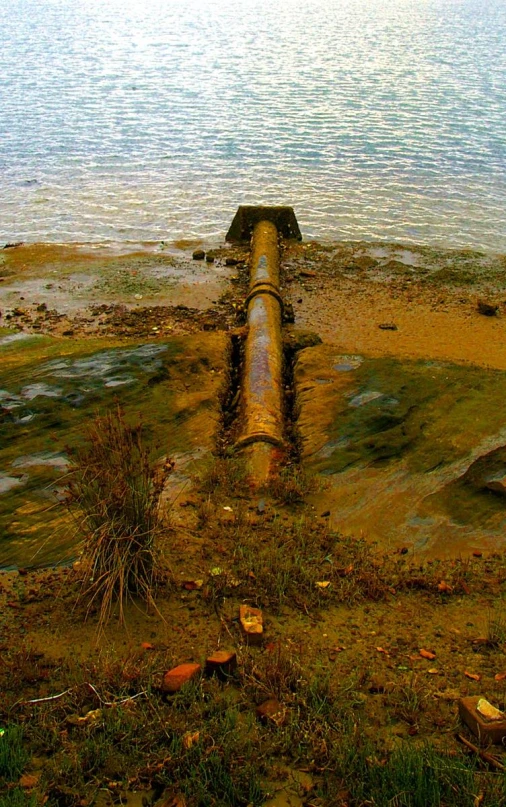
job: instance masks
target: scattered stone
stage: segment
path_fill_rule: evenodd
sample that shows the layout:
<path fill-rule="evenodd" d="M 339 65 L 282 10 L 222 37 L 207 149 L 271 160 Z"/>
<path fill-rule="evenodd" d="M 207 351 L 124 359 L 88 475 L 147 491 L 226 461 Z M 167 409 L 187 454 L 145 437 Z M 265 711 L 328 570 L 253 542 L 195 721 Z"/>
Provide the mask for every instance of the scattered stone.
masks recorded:
<path fill-rule="evenodd" d="M 203 585 L 203 579 L 196 579 L 194 580 L 188 580 L 183 582 L 182 585 L 184 589 L 189 591 L 200 590 Z"/>
<path fill-rule="evenodd" d="M 197 663 L 184 663 L 166 672 L 163 678 L 161 690 L 164 694 L 172 694 L 180 690 L 182 686 L 195 678 L 201 671 L 201 665 Z"/>
<path fill-rule="evenodd" d="M 295 314 L 293 306 L 291 303 L 287 303 L 285 302 L 283 306 L 283 322 L 287 324 L 293 324 L 295 321 Z"/>
<path fill-rule="evenodd" d="M 187 803 L 183 795 L 179 794 L 174 795 L 173 792 L 166 791 L 162 795 L 160 799 L 155 803 L 155 807 L 187 807 Z"/>
<path fill-rule="evenodd" d="M 375 267 L 379 264 L 377 260 L 367 255 L 362 255 L 354 258 L 352 262 L 347 265 L 346 269 L 353 270 L 367 270 Z"/>
<path fill-rule="evenodd" d="M 193 252 L 192 256 L 194 260 L 202 260 L 204 259 L 206 255 L 205 251 L 201 249 L 198 249 Z"/>
<path fill-rule="evenodd" d="M 225 262 L 226 266 L 236 266 L 239 262 L 237 258 L 230 256 L 225 259 Z"/>
<path fill-rule="evenodd" d="M 44 303 L 37 305 L 36 310 L 38 312 L 43 312 L 47 311 L 47 305 Z"/>
<path fill-rule="evenodd" d="M 269 699 L 257 707 L 256 712 L 258 718 L 265 723 L 273 723 L 277 726 L 283 725 L 286 721 L 286 707 L 276 699 Z"/>
<path fill-rule="evenodd" d="M 395 689 L 394 683 L 386 680 L 382 677 L 378 675 L 372 675 L 370 679 L 369 686 L 368 690 L 370 694 L 384 694 L 393 692 Z"/>
<path fill-rule="evenodd" d="M 461 697 L 458 705 L 460 718 L 466 724 L 473 734 L 479 738 L 479 740 L 485 744 L 490 742 L 500 744 L 506 736 L 506 715 L 493 707 L 487 700 L 480 696 Z"/>
<path fill-rule="evenodd" d="M 317 272 L 311 270 L 303 269 L 299 271 L 299 275 L 304 278 L 313 278 L 317 277 Z"/>
<path fill-rule="evenodd" d="M 491 303 L 486 302 L 480 299 L 477 304 L 477 312 L 485 316 L 496 316 L 499 308 L 499 306 Z"/>
<path fill-rule="evenodd" d="M 220 679 L 225 679 L 232 674 L 237 667 L 237 657 L 235 651 L 220 650 L 215 652 L 205 660 L 205 673 L 208 675 L 216 674 Z"/>
<path fill-rule="evenodd" d="M 263 618 L 261 610 L 247 605 L 241 604 L 239 610 L 239 617 L 242 630 L 250 644 L 257 644 L 261 643 L 263 635 Z"/>
<path fill-rule="evenodd" d="M 20 777 L 18 784 L 21 788 L 26 789 L 31 789 L 37 786 L 40 778 L 40 774 L 25 774 Z"/>
<path fill-rule="evenodd" d="M 397 331 L 398 329 L 397 325 L 394 323 L 388 322 L 386 323 L 381 323 L 378 325 L 379 329 L 384 330 Z"/>
<path fill-rule="evenodd" d="M 215 260 L 215 254 L 211 252 L 208 252 L 205 258 L 207 263 L 213 263 Z"/>
<path fill-rule="evenodd" d="M 325 510 L 327 511 L 322 512 L 320 516 L 322 518 L 326 518 L 330 517 L 331 513 L 331 511 L 329 510 Z"/>
<path fill-rule="evenodd" d="M 68 715 L 66 719 L 66 724 L 73 726 L 78 726 L 89 725 L 96 726 L 102 721 L 103 713 L 101 709 L 89 710 L 86 715 L 82 716 L 75 714 Z"/>

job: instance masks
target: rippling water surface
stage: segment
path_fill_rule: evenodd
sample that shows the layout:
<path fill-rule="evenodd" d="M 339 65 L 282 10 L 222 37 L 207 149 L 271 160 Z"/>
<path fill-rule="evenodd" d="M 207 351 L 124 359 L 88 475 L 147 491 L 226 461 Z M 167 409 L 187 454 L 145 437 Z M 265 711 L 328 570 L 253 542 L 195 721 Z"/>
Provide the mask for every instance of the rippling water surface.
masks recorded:
<path fill-rule="evenodd" d="M 500 0 L 193 0 L 0 0 L 2 43 L 0 51 L 0 239 L 37 241 L 167 240 L 185 237 L 222 238 L 239 203 L 292 204 L 305 237 L 401 240 L 506 251 L 506 2 Z"/>

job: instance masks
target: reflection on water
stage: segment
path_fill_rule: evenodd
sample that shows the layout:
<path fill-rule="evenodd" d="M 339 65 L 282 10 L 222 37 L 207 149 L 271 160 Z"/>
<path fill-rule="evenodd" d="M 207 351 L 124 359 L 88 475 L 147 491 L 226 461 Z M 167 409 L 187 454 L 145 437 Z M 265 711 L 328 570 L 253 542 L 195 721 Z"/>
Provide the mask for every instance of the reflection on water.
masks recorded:
<path fill-rule="evenodd" d="M 399 240 L 482 247 L 506 251 L 504 200 L 506 65 L 503 54 L 506 6 L 501 0 L 426 0 L 296 0 L 209 1 L 145 0 L 65 0 L 0 0 L 2 31 L 0 105 L 0 239 L 56 241 L 141 240 L 187 237 L 223 238 L 238 203 L 293 203 L 305 236 Z"/>

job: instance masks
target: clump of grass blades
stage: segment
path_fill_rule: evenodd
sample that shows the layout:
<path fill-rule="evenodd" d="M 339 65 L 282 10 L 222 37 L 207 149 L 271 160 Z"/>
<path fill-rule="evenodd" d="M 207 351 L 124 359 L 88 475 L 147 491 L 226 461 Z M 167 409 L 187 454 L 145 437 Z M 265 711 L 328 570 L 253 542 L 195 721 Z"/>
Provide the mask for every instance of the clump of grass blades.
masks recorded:
<path fill-rule="evenodd" d="M 17 780 L 21 774 L 28 760 L 28 754 L 24 748 L 23 743 L 23 730 L 19 727 L 14 725 L 7 728 L 0 741 L 0 780 L 8 782 L 13 782 Z"/>
<path fill-rule="evenodd" d="M 2 795 L 2 802 L 1 800 L 2 807 L 36 807 L 37 803 L 35 794 L 27 794 L 20 788 L 15 788 Z"/>
<path fill-rule="evenodd" d="M 119 618 L 123 621 L 125 599 L 134 593 L 153 605 L 153 587 L 156 574 L 160 567 L 155 541 L 161 527 L 160 499 L 167 476 L 171 473 L 174 464 L 169 460 L 161 467 L 152 459 L 150 450 L 143 441 L 143 427 L 141 422 L 131 426 L 126 422 L 123 410 L 119 407 L 115 410 L 95 418 L 87 429 L 85 445 L 73 451 L 73 468 L 67 490 L 67 505 L 78 512 L 78 529 L 83 535 L 83 590 L 91 605 L 95 601 L 100 601 L 100 625 L 109 619 L 114 602 L 119 602 Z"/>

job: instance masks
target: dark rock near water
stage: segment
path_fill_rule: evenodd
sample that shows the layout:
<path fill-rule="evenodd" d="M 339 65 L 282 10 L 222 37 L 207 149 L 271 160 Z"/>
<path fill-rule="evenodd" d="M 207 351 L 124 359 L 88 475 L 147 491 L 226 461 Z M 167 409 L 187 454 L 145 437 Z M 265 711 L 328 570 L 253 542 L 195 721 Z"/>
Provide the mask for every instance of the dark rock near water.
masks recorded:
<path fill-rule="evenodd" d="M 204 250 L 198 249 L 193 252 L 192 256 L 194 260 L 203 260 L 206 256 L 206 254 Z"/>
<path fill-rule="evenodd" d="M 477 312 L 485 316 L 496 316 L 498 312 L 499 306 L 492 303 L 481 300 L 479 300 L 477 304 Z"/>

